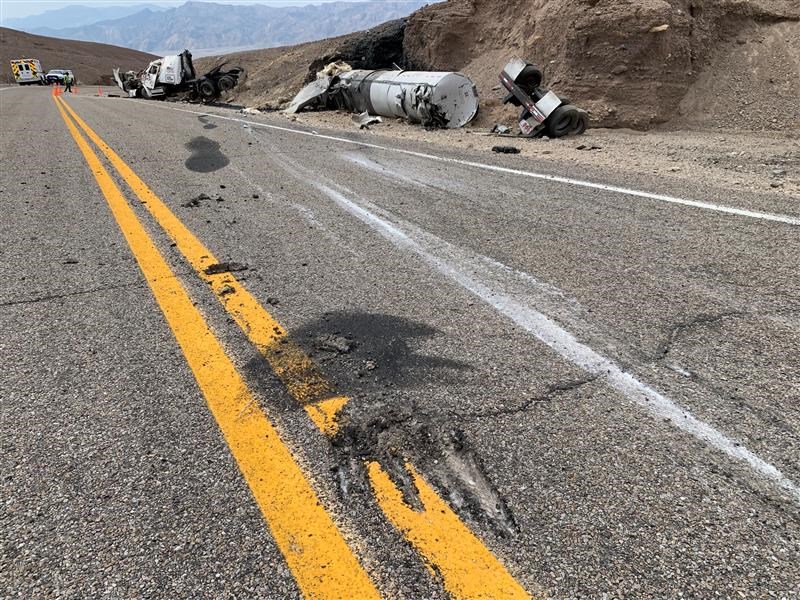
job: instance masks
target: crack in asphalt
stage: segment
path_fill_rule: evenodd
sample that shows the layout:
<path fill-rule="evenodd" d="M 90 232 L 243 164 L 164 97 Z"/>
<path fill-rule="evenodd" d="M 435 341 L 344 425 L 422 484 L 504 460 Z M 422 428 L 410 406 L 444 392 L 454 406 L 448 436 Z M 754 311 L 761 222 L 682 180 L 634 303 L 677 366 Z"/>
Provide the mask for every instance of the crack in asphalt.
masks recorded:
<path fill-rule="evenodd" d="M 545 391 L 541 394 L 528 399 L 517 407 L 511 408 L 466 413 L 456 412 L 451 412 L 450 416 L 462 419 L 477 419 L 520 414 L 529 411 L 538 404 L 551 401 L 555 398 L 563 394 L 577 390 L 592 383 L 601 378 L 600 374 L 589 374 L 587 376 L 577 379 L 558 382 L 548 385 Z"/>
<path fill-rule="evenodd" d="M 714 325 L 726 319 L 743 317 L 756 316 L 758 313 L 750 313 L 742 311 L 727 311 L 716 314 L 699 314 L 688 320 L 677 323 L 671 329 L 665 341 L 657 349 L 654 356 L 653 361 L 659 361 L 665 359 L 671 350 L 672 346 L 684 332 L 699 326 L 710 325 Z"/>
<path fill-rule="evenodd" d="M 103 292 L 140 287 L 147 285 L 147 281 L 143 279 L 139 281 L 104 285 L 82 290 L 56 293 L 49 294 L 36 297 L 17 300 L 4 301 L 0 302 L 0 308 L 29 304 L 33 304 L 74 297 L 79 296 L 90 295 Z M 190 274 L 189 273 L 176 273 L 176 277 Z"/>

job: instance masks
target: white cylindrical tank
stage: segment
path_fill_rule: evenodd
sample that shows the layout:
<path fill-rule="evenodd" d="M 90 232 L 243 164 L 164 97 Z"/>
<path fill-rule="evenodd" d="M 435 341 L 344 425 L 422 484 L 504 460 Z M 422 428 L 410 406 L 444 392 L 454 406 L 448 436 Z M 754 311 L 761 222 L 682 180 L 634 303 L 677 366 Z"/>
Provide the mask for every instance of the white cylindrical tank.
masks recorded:
<path fill-rule="evenodd" d="M 355 70 L 338 75 L 342 91 L 354 110 L 382 116 L 405 118 L 413 122 L 449 128 L 463 127 L 476 116 L 479 106 L 477 88 L 470 78 L 460 73 L 450 72 L 390 71 L 377 71 Z"/>

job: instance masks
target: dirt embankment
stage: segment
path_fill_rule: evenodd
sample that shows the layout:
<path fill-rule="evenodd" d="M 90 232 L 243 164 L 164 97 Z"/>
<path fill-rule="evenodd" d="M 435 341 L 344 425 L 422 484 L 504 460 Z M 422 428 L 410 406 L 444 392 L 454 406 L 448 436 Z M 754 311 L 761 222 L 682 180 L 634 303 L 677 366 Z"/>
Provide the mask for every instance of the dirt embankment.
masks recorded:
<path fill-rule="evenodd" d="M 496 87 L 498 67 L 515 53 L 545 68 L 546 84 L 590 111 L 594 125 L 643 129 L 672 120 L 701 127 L 800 128 L 800 3 L 796 0 L 507 0 L 452 0 L 419 10 L 410 17 L 405 37 L 405 50 L 409 61 L 420 67 L 461 70 L 476 79 L 485 109 L 484 116 L 497 117 Z"/>
<path fill-rule="evenodd" d="M 358 68 L 385 68 L 395 63 L 406 68 L 460 70 L 475 79 L 483 107 L 476 125 L 487 126 L 499 121 L 513 124 L 516 111 L 501 104 L 502 92 L 497 88 L 499 71 L 510 57 L 517 54 L 545 68 L 546 84 L 590 112 L 594 126 L 646 129 L 658 124 L 707 129 L 800 130 L 800 3 L 796 0 L 506 0 L 451 0 L 419 10 L 406 20 L 394 22 L 366 32 L 298 46 L 230 55 L 231 62 L 243 62 L 252 78 L 235 100 L 249 106 L 276 108 L 283 106 L 322 63 L 339 57 L 352 62 Z"/>
<path fill-rule="evenodd" d="M 6 28 L 0 28 L 0 82 L 13 84 L 14 80 L 9 61 L 18 58 L 34 58 L 39 59 L 45 72 L 52 69 L 71 69 L 75 75 L 79 84 L 88 85 L 111 84 L 113 68 L 120 67 L 124 70 L 140 70 L 157 57 L 147 53 L 111 45 L 60 39 L 30 34 Z"/>
<path fill-rule="evenodd" d="M 194 60 L 198 71 L 202 73 L 222 63 L 243 67 L 247 72 L 247 81 L 237 89 L 229 101 L 268 110 L 283 109 L 304 85 L 315 78 L 316 72 L 330 62 L 341 59 L 358 69 L 391 68 L 394 63 L 407 68 L 403 47 L 406 19 L 401 19 L 386 23 L 366 31 L 293 46 L 241 52 L 223 56 L 209 57 Z"/>

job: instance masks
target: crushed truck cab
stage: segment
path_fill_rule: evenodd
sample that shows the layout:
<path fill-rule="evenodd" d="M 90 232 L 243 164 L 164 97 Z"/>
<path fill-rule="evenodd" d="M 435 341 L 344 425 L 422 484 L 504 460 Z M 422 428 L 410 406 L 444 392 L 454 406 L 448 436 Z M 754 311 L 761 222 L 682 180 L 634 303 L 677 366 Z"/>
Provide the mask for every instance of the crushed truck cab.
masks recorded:
<path fill-rule="evenodd" d="M 245 71 L 239 67 L 223 70 L 224 63 L 198 78 L 193 63 L 191 53 L 186 49 L 182 54 L 165 56 L 150 63 L 147 68 L 139 72 L 130 71 L 123 73 L 118 69 L 114 69 L 114 77 L 119 87 L 131 97 L 141 97 L 151 99 L 162 99 L 182 96 L 189 100 L 209 102 L 232 90 L 245 79 Z"/>

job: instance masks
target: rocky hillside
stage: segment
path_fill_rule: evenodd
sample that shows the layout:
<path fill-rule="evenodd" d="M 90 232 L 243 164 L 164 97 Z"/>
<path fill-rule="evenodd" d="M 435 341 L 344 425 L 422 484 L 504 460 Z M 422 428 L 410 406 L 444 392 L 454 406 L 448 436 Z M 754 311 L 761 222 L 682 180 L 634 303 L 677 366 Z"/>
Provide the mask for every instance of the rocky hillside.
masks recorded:
<path fill-rule="evenodd" d="M 131 69 L 140 70 L 156 57 L 146 53 L 110 45 L 66 40 L 30 34 L 0 27 L 0 83 L 13 83 L 14 79 L 9 62 L 12 58 L 38 58 L 45 70 L 64 68 L 73 70 L 79 84 L 92 85 L 112 82 L 112 69 L 119 66 L 126 70 Z"/>
<path fill-rule="evenodd" d="M 671 120 L 705 126 L 772 128 L 800 127 L 800 2 L 796 0 L 506 0 L 454 0 L 417 11 L 409 20 L 404 40 L 407 59 L 419 67 L 463 70 L 476 80 L 489 113 L 498 113 L 491 89 L 497 84 L 497 69 L 514 53 L 544 67 L 547 84 L 589 110 L 596 125 L 644 128 Z"/>
<path fill-rule="evenodd" d="M 471 76 L 478 84 L 482 106 L 477 125 L 488 126 L 500 120 L 512 125 L 517 111 L 501 104 L 502 92 L 497 88 L 499 71 L 508 59 L 516 54 L 544 67 L 546 85 L 590 111 L 594 126 L 649 128 L 658 125 L 713 129 L 800 130 L 800 0 L 505 0 L 451 0 L 423 8 L 407 18 L 363 33 L 315 43 L 236 56 L 233 62 L 243 59 L 256 75 L 238 95 L 237 101 L 250 106 L 281 107 L 324 62 L 340 57 L 358 68 L 389 68 L 393 62 L 407 68 L 459 70 Z"/>

